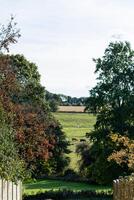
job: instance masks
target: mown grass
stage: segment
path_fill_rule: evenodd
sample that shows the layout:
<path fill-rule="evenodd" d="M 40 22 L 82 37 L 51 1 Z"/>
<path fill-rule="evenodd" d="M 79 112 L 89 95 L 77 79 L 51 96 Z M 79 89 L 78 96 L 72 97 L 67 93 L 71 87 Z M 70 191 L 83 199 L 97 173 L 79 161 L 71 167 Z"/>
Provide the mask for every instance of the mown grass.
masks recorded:
<path fill-rule="evenodd" d="M 80 142 L 83 139 L 87 141 L 88 141 L 86 137 L 85 138 L 86 133 L 90 132 L 92 130 L 96 120 L 96 118 L 93 114 L 83 113 L 62 113 L 56 112 L 58 113 L 54 113 L 54 117 L 55 115 L 56 119 L 58 119 L 61 124 L 66 135 L 71 144 L 69 148 L 71 150 L 71 154 L 70 152 L 69 156 L 71 160 L 70 165 L 69 167 L 77 171 L 78 169 L 78 162 L 79 158 L 77 154 L 75 153 L 76 147 Z"/>
<path fill-rule="evenodd" d="M 79 183 L 74 182 L 58 180 L 43 180 L 39 181 L 28 183 L 24 185 L 24 194 L 28 195 L 32 194 L 36 194 L 40 192 L 43 192 L 53 190 L 53 191 L 64 190 L 79 191 L 83 190 L 88 191 L 105 192 L 111 191 L 111 187 L 109 186 L 90 185 L 88 183 L 78 182 Z"/>

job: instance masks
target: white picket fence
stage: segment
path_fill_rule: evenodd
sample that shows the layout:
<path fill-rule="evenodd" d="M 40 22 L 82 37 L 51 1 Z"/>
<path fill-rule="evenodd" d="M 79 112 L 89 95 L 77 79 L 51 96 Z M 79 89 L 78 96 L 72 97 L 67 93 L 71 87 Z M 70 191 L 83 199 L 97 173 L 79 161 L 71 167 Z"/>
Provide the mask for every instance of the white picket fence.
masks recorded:
<path fill-rule="evenodd" d="M 23 183 L 19 182 L 16 184 L 12 182 L 4 180 L 0 180 L 0 200 L 22 200 L 22 184 Z"/>

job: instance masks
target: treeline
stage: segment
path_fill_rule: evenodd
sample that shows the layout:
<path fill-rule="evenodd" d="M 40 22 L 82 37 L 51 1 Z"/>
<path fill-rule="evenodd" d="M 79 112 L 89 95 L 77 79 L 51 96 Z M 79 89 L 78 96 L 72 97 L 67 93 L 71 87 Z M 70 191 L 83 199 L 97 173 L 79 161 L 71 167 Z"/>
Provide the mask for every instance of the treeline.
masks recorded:
<path fill-rule="evenodd" d="M 56 111 L 58 110 L 58 106 L 85 106 L 86 100 L 87 102 L 87 97 L 73 97 L 61 94 L 54 94 L 48 91 L 46 91 L 46 95 L 45 96 L 47 101 L 48 101 L 51 111 L 55 112 Z"/>

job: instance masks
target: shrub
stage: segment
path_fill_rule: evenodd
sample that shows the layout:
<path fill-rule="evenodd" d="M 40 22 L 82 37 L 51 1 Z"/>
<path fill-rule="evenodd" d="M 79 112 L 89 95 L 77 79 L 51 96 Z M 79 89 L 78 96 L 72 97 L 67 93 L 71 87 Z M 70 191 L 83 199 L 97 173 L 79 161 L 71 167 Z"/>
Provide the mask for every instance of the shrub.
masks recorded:
<path fill-rule="evenodd" d="M 75 180 L 79 178 L 80 178 L 78 174 L 77 175 L 77 171 L 76 173 L 73 169 L 67 169 L 64 173 L 64 178 L 67 180 Z"/>
<path fill-rule="evenodd" d="M 98 193 L 94 191 L 83 191 L 85 190 L 77 192 L 76 192 L 68 190 L 62 190 L 56 191 L 50 190 L 52 191 L 47 191 L 43 193 L 39 193 L 35 195 L 31 195 L 27 196 L 25 195 L 23 198 L 23 200 L 45 200 L 47 198 L 55 200 L 58 200 L 77 199 L 77 200 L 81 198 L 90 198 L 90 200 L 96 200 L 94 199 L 98 200 L 101 198 L 102 200 L 102 198 L 106 200 L 107 198 L 107 200 L 111 200 L 112 198 L 112 194 L 110 193 L 103 193 L 105 192 Z"/>

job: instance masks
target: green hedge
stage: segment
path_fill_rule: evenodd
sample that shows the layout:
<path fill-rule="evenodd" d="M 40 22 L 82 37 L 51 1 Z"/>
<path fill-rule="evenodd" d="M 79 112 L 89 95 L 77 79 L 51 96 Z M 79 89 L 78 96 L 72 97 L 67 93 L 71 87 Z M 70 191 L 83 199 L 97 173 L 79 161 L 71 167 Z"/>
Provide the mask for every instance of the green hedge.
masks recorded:
<path fill-rule="evenodd" d="M 66 190 L 62 190 L 56 191 L 50 190 L 52 191 L 47 191 L 43 193 L 39 193 L 35 195 L 31 195 L 27 196 L 25 195 L 23 198 L 23 200 L 45 200 L 49 198 L 49 199 L 56 200 L 69 200 L 74 199 L 76 200 L 84 198 L 86 199 L 87 198 L 91 200 L 112 200 L 112 195 L 111 193 L 107 193 L 101 192 L 102 193 L 97 193 L 94 191 L 83 191 L 77 192 Z"/>

